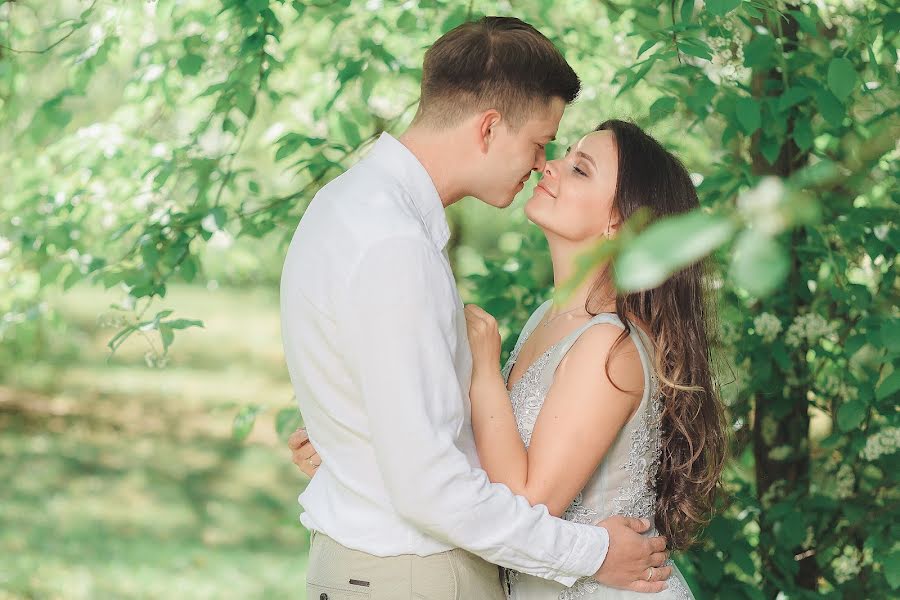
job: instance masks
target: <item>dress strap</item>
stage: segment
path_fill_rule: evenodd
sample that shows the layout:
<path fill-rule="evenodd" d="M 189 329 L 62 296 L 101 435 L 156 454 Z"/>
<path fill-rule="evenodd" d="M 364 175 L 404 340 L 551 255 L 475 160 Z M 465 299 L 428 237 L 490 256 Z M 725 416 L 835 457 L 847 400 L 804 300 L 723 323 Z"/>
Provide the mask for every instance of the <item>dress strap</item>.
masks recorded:
<path fill-rule="evenodd" d="M 515 346 L 520 347 L 524 342 L 533 332 L 535 330 L 545 314 L 552 304 L 552 300 L 547 300 L 536 309 L 532 314 L 521 330 L 521 332 Z"/>
<path fill-rule="evenodd" d="M 604 324 L 611 324 L 625 330 L 625 326 L 615 313 L 599 313 L 560 342 L 553 352 L 553 356 L 550 362 L 554 371 L 561 361 L 583 333 L 595 325 Z M 630 337 L 637 349 L 644 373 L 645 387 L 645 398 L 652 392 L 654 367 L 650 352 L 652 345 L 646 334 L 637 326 L 630 324 Z"/>

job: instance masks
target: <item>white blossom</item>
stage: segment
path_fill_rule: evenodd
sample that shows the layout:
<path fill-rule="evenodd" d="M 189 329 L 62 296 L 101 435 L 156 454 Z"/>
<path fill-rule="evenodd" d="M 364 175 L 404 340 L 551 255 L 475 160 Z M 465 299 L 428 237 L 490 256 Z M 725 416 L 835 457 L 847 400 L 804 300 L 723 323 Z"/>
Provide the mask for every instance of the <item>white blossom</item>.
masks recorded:
<path fill-rule="evenodd" d="M 784 194 L 784 186 L 780 178 L 774 177 L 765 177 L 753 188 L 739 195 L 737 202 L 737 207 L 740 213 L 751 223 L 763 233 L 772 234 L 782 231 L 787 226 L 787 221 L 781 210 L 782 198 Z"/>
<path fill-rule="evenodd" d="M 850 580 L 861 572 L 861 564 L 860 566 L 861 556 L 859 550 L 851 546 L 846 546 L 841 554 L 830 563 L 838 583 L 844 583 Z"/>
<path fill-rule="evenodd" d="M 809 345 L 813 345 L 823 338 L 831 338 L 834 334 L 835 330 L 835 326 L 827 321 L 825 318 L 815 313 L 810 313 L 803 315 L 798 315 L 794 320 L 788 329 L 785 337 L 785 341 L 788 346 L 796 348 L 801 346 L 804 342 Z"/>
<path fill-rule="evenodd" d="M 208 214 L 202 219 L 201 224 L 202 228 L 207 231 L 212 233 L 219 230 L 214 214 Z"/>
<path fill-rule="evenodd" d="M 835 477 L 836 485 L 836 495 L 838 499 L 846 499 L 851 497 L 854 492 L 854 486 L 856 482 L 852 469 L 849 464 L 845 464 L 840 467 Z"/>
<path fill-rule="evenodd" d="M 889 427 L 881 430 L 868 438 L 865 446 L 860 454 L 866 459 L 872 461 L 876 460 L 882 456 L 895 453 L 900 447 L 900 428 L 896 427 Z"/>
<path fill-rule="evenodd" d="M 775 340 L 783 328 L 782 324 L 778 317 L 768 312 L 765 312 L 754 318 L 754 327 L 756 334 L 763 338 L 763 342 L 771 343 Z"/>

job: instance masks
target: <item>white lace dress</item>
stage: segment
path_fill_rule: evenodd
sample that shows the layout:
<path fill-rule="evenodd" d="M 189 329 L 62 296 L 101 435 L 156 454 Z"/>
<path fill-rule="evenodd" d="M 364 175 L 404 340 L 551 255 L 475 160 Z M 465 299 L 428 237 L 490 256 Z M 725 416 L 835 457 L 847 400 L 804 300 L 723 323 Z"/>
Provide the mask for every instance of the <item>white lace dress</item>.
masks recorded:
<path fill-rule="evenodd" d="M 632 325 L 631 337 L 638 350 L 645 374 L 644 392 L 638 410 L 623 428 L 602 462 L 562 517 L 567 520 L 590 525 L 611 515 L 619 515 L 654 520 L 656 497 L 654 486 L 660 462 L 660 405 L 657 379 L 653 372 L 652 345 L 642 331 Z M 595 324 L 608 323 L 623 327 L 617 315 L 603 312 L 549 349 L 532 363 L 515 383 L 510 393 L 519 432 L 525 444 L 529 446 L 533 428 L 559 363 L 581 334 Z M 673 574 L 667 582 L 669 589 L 657 594 L 636 593 L 606 587 L 589 578 L 582 578 L 569 588 L 558 583 L 509 570 L 505 573 L 511 600 L 540 600 L 657 599 L 692 600 L 693 596 L 678 569 L 673 566 Z M 503 371 L 503 377 L 506 382 L 522 346 L 537 325 L 550 304 L 549 300 L 536 310 L 524 327 Z"/>

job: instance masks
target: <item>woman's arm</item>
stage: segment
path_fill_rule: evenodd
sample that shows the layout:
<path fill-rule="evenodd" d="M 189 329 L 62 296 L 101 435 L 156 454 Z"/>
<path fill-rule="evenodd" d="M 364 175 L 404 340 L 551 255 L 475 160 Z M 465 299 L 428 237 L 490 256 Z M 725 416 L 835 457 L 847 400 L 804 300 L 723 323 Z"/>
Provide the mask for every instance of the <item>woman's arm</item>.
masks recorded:
<path fill-rule="evenodd" d="M 637 350 L 630 339 L 623 341 L 611 357 L 608 376 L 606 365 L 609 353 L 622 331 L 618 326 L 603 324 L 594 326 L 580 336 L 559 366 L 532 433 L 530 447 L 526 449 L 519 435 L 507 391 L 498 369 L 499 349 L 494 357 L 492 318 L 477 307 L 467 307 L 473 358 L 473 375 L 470 393 L 475 440 L 480 460 L 491 481 L 507 485 L 514 493 L 524 496 L 533 504 L 545 504 L 552 515 L 561 516 L 586 483 L 640 402 L 644 384 L 643 370 Z"/>

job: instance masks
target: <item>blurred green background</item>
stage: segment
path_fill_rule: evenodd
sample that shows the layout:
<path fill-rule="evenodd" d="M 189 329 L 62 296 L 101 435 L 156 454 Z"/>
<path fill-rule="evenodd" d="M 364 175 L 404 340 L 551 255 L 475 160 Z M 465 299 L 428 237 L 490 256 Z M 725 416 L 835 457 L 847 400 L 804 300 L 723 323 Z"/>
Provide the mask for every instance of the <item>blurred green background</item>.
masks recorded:
<path fill-rule="evenodd" d="M 698 598 L 892 598 L 900 588 L 898 491 L 900 314 L 897 301 L 898 129 L 897 41 L 900 16 L 894 3 L 871 0 L 613 2 L 588 0 L 522 2 L 225 0 L 0 0 L 0 428 L 0 598 L 303 598 L 307 538 L 295 499 L 307 481 L 290 462 L 284 438 L 299 422 L 281 351 L 277 285 L 287 241 L 316 190 L 363 154 L 381 131 L 399 133 L 414 114 L 423 50 L 444 31 L 485 14 L 519 15 L 552 39 L 583 79 L 583 93 L 565 115 L 552 157 L 606 118 L 634 119 L 683 159 L 698 186 L 704 209 L 670 225 L 652 225 L 614 248 L 623 288 L 650 271 L 667 274 L 708 255 L 720 314 L 714 356 L 734 439 L 719 512 L 694 548 L 676 557 Z M 463 295 L 499 318 L 506 352 L 529 312 L 550 293 L 550 266 L 542 237 L 521 213 L 534 179 L 510 209 L 499 212 L 469 198 L 451 207 L 451 255 Z"/>

